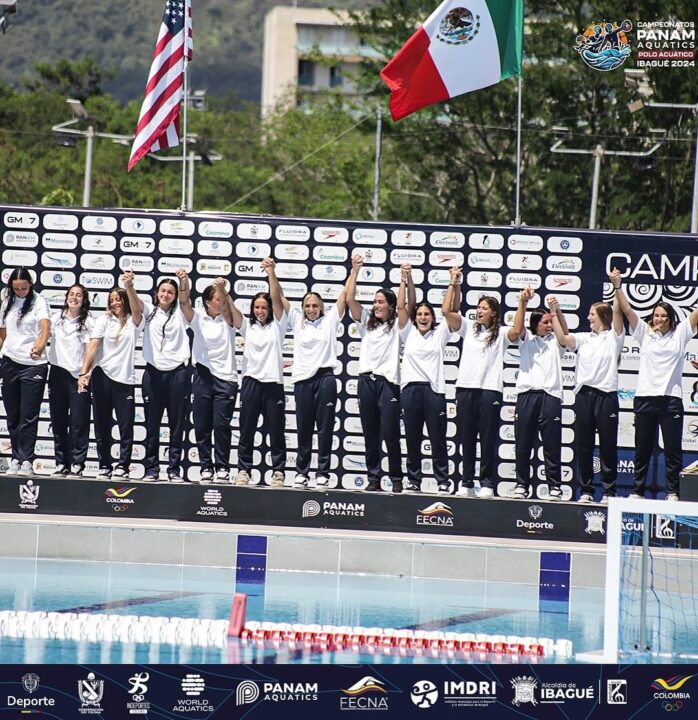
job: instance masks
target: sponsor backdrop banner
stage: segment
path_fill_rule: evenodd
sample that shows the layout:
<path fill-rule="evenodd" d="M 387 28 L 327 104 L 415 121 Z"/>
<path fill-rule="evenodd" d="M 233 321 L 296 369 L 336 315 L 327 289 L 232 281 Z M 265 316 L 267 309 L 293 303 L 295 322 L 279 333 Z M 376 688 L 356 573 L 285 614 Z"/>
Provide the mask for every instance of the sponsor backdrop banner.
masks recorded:
<path fill-rule="evenodd" d="M 298 304 L 307 290 L 318 291 L 328 304 L 338 296 L 349 272 L 351 254 L 360 252 L 366 260 L 358 282 L 358 300 L 369 305 L 377 288 L 399 285 L 399 264 L 409 262 L 413 267 L 418 299 L 426 299 L 439 309 L 453 264 L 464 266 L 464 306 L 469 323 L 481 294 L 492 294 L 501 300 L 506 322 L 511 324 L 520 289 L 531 285 L 537 293 L 528 309 L 540 306 L 550 294 L 558 297 L 572 331 L 588 331 L 587 314 L 591 302 L 612 297 L 606 273 L 616 266 L 622 271 L 628 297 L 641 316 L 647 316 L 660 297 L 674 304 L 682 318 L 698 302 L 698 257 L 693 236 L 543 229 L 415 225 L 216 214 L 0 206 L 1 263 L 3 284 L 14 267 L 22 265 L 34 269 L 39 289 L 55 309 L 61 307 L 67 287 L 78 280 L 88 288 L 95 313 L 104 312 L 108 293 L 124 270 L 135 271 L 137 292 L 149 298 L 159 279 L 183 268 L 191 274 L 194 302 L 217 275 L 227 277 L 240 308 L 247 312 L 251 296 L 268 288 L 260 262 L 268 254 L 277 259 L 277 272 L 289 301 Z M 356 393 L 359 340 L 355 325 L 346 317 L 337 342 L 341 349 L 340 394 L 332 463 L 336 481 L 349 491 L 366 486 L 364 450 Z M 628 336 L 621 357 L 619 459 L 620 485 L 629 486 L 633 463 L 633 401 L 638 363 L 638 345 Z M 513 489 L 514 467 L 513 423 L 518 353 L 514 347 L 506 354 L 505 401 L 502 412 L 498 493 L 504 494 Z M 698 356 L 698 345 L 694 339 L 686 351 L 684 384 L 686 413 L 683 441 L 686 465 L 694 459 L 698 446 L 698 374 L 689 363 Z M 575 356 L 568 352 L 563 361 L 565 387 L 562 455 L 565 498 L 571 497 L 574 477 L 573 386 Z M 455 341 L 448 348 L 447 383 L 450 472 L 455 478 L 462 469 L 456 441 L 454 389 L 461 344 Z M 42 406 L 35 470 L 48 473 L 54 468 L 52 435 L 47 401 Z M 139 386 L 137 398 L 133 477 L 143 474 L 144 435 L 142 399 Z M 296 447 L 294 401 L 291 383 L 286 385 L 288 472 L 292 475 Z M 185 472 L 190 479 L 199 476 L 198 458 L 189 426 Z M 258 435 L 254 460 L 262 475 L 269 475 L 268 454 Z M 0 404 L 0 450 L 6 463 L 9 444 L 4 408 Z M 294 338 L 289 334 L 284 345 L 285 373 L 290 376 Z M 546 483 L 539 449 L 537 455 L 534 482 L 539 486 Z M 427 489 L 434 486 L 431 461 L 423 461 Z M 96 472 L 96 450 L 92 442 L 87 472 Z M 236 411 L 231 462 L 235 468 L 238 415 Z M 168 430 L 161 428 L 161 460 L 165 459 Z M 656 489 L 661 467 L 655 466 L 652 489 Z M 139 381 L 144 361 L 138 353 Z M 546 497 L 539 487 L 533 497 Z"/>
<path fill-rule="evenodd" d="M 462 665 L 265 665 L 263 674 L 256 666 L 232 665 L 157 665 L 34 665 L 0 666 L 2 689 L 1 707 L 9 718 L 37 712 L 61 720 L 92 717 L 124 719 L 129 718 L 277 718 L 286 713 L 307 718 L 337 718 L 364 711 L 380 712 L 385 717 L 413 718 L 463 716 L 482 718 L 625 718 L 651 719 L 682 711 L 688 718 L 694 711 L 698 666 L 596 665 L 498 664 Z"/>

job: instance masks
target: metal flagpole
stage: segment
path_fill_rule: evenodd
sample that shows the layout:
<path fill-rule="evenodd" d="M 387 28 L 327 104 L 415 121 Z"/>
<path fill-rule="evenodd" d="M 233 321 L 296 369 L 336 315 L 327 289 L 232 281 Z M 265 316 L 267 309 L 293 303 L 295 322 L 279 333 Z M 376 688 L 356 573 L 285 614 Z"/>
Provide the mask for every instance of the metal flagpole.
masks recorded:
<path fill-rule="evenodd" d="M 185 31 L 185 51 L 183 73 L 184 80 L 183 83 L 183 121 L 181 130 L 182 136 L 182 177 L 181 200 L 181 210 L 187 210 L 186 194 L 187 186 L 187 166 L 188 162 L 187 149 L 188 111 L 188 67 L 189 63 L 187 54 L 186 43 L 186 28 Z"/>
<path fill-rule="evenodd" d="M 374 167 L 373 209 L 372 210 L 372 220 L 376 222 L 379 218 L 379 192 L 380 184 L 381 162 L 382 126 L 382 114 L 380 105 L 377 105 L 376 110 L 375 156 Z"/>
<path fill-rule="evenodd" d="M 521 226 L 520 205 L 520 185 L 521 163 L 521 129 L 522 107 L 522 74 L 518 74 L 518 83 L 517 136 L 516 159 L 515 206 L 515 219 L 513 224 L 516 226 Z"/>

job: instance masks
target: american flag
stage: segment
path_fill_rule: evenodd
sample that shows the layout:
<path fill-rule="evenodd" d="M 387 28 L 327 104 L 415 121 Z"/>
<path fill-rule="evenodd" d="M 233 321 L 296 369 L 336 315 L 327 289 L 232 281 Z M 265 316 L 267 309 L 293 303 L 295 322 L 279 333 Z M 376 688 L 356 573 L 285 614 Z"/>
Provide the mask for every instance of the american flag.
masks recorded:
<path fill-rule="evenodd" d="M 193 43 L 191 13 L 191 0 L 167 0 L 163 18 L 155 48 L 135 137 L 128 165 L 129 172 L 142 157 L 150 152 L 177 146 L 179 142 L 179 124 L 180 104 L 183 98 L 184 67 L 185 53 L 188 60 L 193 59 Z"/>

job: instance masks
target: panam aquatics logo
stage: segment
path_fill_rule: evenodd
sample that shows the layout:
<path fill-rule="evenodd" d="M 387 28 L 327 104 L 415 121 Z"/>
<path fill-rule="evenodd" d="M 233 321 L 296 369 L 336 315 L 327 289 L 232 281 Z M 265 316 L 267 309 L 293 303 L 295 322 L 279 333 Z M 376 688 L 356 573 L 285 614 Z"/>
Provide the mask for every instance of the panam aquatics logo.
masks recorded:
<path fill-rule="evenodd" d="M 591 23 L 584 31 L 577 35 L 575 47 L 584 62 L 593 69 L 601 71 L 609 71 L 620 67 L 627 59 L 631 53 L 629 34 L 633 27 L 632 22 L 626 19 L 619 24 L 607 21 Z"/>

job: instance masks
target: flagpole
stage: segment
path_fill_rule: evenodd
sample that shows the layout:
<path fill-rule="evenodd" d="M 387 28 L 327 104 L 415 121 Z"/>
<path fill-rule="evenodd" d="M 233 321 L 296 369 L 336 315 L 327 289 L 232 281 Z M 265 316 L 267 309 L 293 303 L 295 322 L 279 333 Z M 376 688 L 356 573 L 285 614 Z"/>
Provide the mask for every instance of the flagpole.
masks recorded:
<path fill-rule="evenodd" d="M 188 210 L 186 199 L 187 183 L 187 166 L 188 162 L 187 149 L 188 113 L 188 66 L 189 62 L 185 46 L 185 52 L 183 70 L 183 112 L 182 135 L 182 176 L 181 199 L 181 210 Z M 186 41 L 186 30 L 185 32 L 185 43 Z"/>
<path fill-rule="evenodd" d="M 515 211 L 514 225 L 519 227 L 522 223 L 520 213 L 520 186 L 521 164 L 521 134 L 522 102 L 522 74 L 518 75 L 517 129 L 516 152 Z"/>

